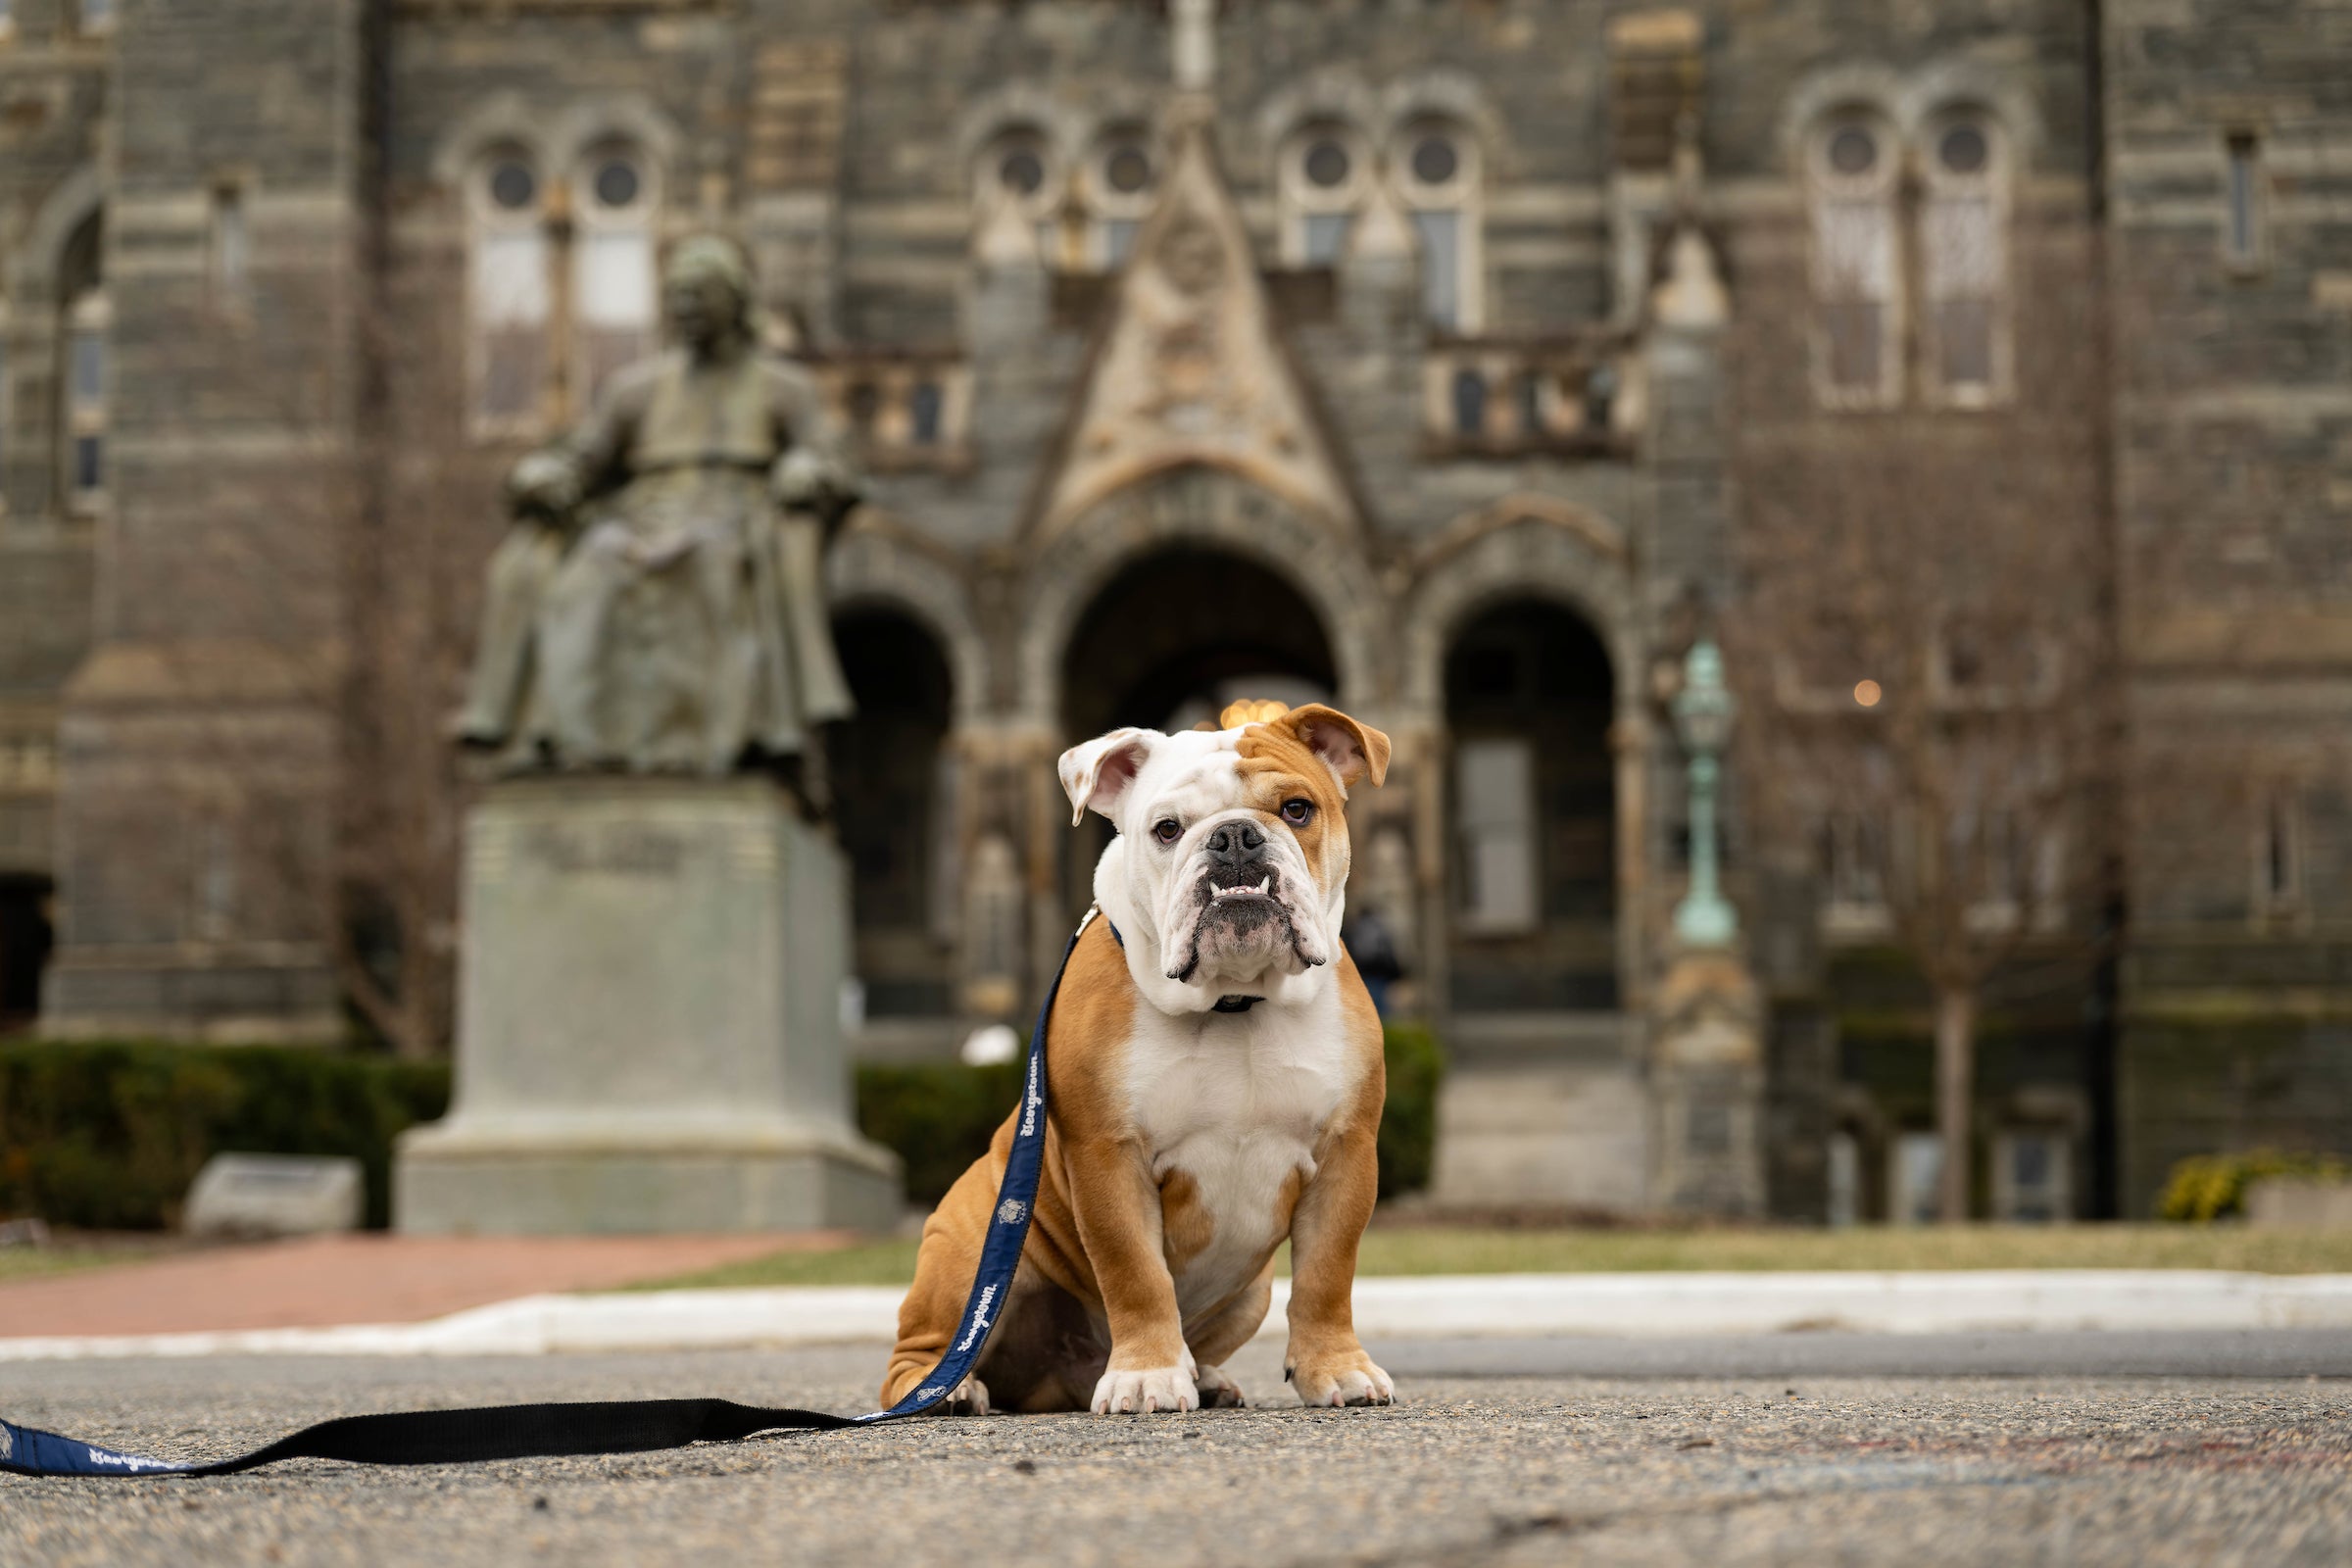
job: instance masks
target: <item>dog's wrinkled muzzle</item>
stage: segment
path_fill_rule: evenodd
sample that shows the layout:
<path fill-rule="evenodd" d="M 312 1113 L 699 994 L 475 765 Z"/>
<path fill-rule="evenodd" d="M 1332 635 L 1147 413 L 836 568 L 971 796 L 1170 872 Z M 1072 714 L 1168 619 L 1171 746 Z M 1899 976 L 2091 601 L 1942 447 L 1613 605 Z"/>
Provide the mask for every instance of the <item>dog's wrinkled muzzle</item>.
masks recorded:
<path fill-rule="evenodd" d="M 1250 978 L 1271 971 L 1294 973 L 1328 961 L 1309 878 L 1295 841 L 1264 826 L 1252 816 L 1238 815 L 1203 825 L 1198 846 L 1171 893 L 1167 978 L 1188 982 Z"/>

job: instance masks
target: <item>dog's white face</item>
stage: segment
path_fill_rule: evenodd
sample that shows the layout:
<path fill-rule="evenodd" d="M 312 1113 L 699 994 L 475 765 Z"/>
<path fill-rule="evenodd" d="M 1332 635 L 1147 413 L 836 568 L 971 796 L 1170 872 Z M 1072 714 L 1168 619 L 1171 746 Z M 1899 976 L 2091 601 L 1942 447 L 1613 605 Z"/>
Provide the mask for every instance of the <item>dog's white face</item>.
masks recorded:
<path fill-rule="evenodd" d="M 1120 830 L 1096 869 L 1095 897 L 1125 942 L 1129 968 L 1148 999 L 1167 1013 L 1209 1010 L 1223 996 L 1251 995 L 1276 1003 L 1306 1001 L 1319 990 L 1338 952 L 1350 852 L 1344 810 L 1348 784 L 1369 772 L 1376 783 L 1386 768 L 1388 739 L 1328 708 L 1309 707 L 1265 722 L 1211 732 L 1116 731 L 1064 753 L 1058 770 L 1078 815 L 1097 809 Z"/>

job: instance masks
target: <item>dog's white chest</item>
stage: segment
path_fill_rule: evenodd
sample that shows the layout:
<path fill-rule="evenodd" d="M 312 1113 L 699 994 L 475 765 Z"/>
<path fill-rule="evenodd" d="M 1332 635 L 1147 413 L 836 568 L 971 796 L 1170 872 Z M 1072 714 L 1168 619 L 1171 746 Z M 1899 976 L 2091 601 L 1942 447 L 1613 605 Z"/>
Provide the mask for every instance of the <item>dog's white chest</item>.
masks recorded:
<path fill-rule="evenodd" d="M 1184 1172 L 1210 1227 L 1208 1246 L 1180 1265 L 1177 1283 L 1180 1302 L 1188 1312 L 1212 1304 L 1246 1283 L 1267 1249 L 1280 1239 L 1285 1192 L 1314 1175 L 1313 1152 L 1325 1128 L 1352 1089 L 1342 1022 L 1328 996 L 1304 1006 L 1276 1008 L 1264 1004 L 1246 1014 L 1153 1018 L 1133 1042 L 1127 1074 L 1134 1121 L 1150 1152 L 1155 1179 Z"/>

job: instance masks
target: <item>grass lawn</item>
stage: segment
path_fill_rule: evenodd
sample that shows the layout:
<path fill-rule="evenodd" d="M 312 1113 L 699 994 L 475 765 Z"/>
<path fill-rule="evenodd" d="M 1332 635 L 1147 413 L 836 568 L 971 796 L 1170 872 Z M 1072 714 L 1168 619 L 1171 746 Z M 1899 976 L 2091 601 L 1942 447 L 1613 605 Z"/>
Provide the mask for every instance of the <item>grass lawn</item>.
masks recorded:
<path fill-rule="evenodd" d="M 53 1276 L 97 1267 L 144 1260 L 172 1250 L 169 1243 L 150 1246 L 111 1240 L 99 1244 L 64 1238 L 42 1247 L 0 1247 L 0 1285 Z"/>
<path fill-rule="evenodd" d="M 2112 1225 L 1860 1228 L 1839 1231 L 1757 1229 L 1511 1230 L 1378 1225 L 1364 1237 L 1358 1270 L 1365 1275 L 1681 1271 L 2007 1269 L 2012 1268 L 2186 1268 L 2277 1273 L 2352 1272 L 2352 1233 L 2255 1231 L 2232 1225 Z M 635 1289 L 798 1285 L 905 1285 L 911 1279 L 917 1243 L 894 1239 L 824 1252 L 795 1250 L 641 1285 Z M 1287 1252 L 1277 1264 L 1287 1274 Z"/>

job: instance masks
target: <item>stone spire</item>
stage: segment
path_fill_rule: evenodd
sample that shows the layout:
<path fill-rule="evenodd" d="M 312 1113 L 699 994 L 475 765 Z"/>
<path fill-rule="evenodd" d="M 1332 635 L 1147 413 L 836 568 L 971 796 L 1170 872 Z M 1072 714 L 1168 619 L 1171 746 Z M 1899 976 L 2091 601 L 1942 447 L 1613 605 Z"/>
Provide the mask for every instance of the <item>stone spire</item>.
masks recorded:
<path fill-rule="evenodd" d="M 1213 90 L 1215 68 L 1215 22 L 1216 0 L 1172 0 L 1172 81 L 1179 94 L 1206 96 Z"/>

